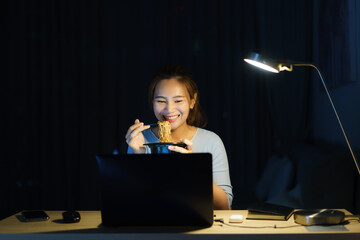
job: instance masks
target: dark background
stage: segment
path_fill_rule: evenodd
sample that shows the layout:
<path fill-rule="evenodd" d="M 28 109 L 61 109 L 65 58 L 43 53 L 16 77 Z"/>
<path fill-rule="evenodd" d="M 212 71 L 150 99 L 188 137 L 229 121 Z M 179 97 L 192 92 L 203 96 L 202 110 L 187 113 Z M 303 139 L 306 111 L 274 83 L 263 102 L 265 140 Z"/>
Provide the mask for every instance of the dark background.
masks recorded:
<path fill-rule="evenodd" d="M 65 1 L 10 0 L 1 2 L 2 58 L 3 73 L 1 91 L 2 100 L 0 218 L 25 209 L 99 209 L 95 154 L 126 150 L 124 137 L 128 127 L 138 118 L 147 123 L 155 122 L 147 100 L 147 86 L 156 70 L 164 64 L 181 64 L 192 72 L 200 90 L 200 102 L 208 114 L 209 122 L 207 129 L 214 131 L 223 139 L 228 155 L 234 195 L 233 209 L 244 209 L 254 201 L 270 201 L 295 207 L 317 207 L 346 208 L 354 212 L 360 212 L 359 179 L 333 111 L 317 76 L 312 68 L 300 67 L 289 73 L 273 74 L 256 70 L 242 60 L 251 52 L 257 52 L 278 59 L 289 59 L 313 63 L 320 67 L 328 83 L 354 149 L 359 152 L 360 142 L 359 26 L 359 3 L 355 0 L 317 0 L 272 1 L 262 0 L 147 0 L 116 1 L 102 0 Z"/>

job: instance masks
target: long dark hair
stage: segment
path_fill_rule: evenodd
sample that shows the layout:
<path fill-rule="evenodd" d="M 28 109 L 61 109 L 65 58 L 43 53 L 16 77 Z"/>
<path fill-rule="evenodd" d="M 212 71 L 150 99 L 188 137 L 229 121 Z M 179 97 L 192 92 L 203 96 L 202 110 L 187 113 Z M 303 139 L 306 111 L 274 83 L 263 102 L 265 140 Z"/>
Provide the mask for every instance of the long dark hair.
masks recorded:
<path fill-rule="evenodd" d="M 152 108 L 153 106 L 154 93 L 156 87 L 159 82 L 165 79 L 169 79 L 174 78 L 185 85 L 190 97 L 190 100 L 194 99 L 195 103 L 193 109 L 190 109 L 189 115 L 187 119 L 187 124 L 198 127 L 205 127 L 207 123 L 207 119 L 206 115 L 199 102 L 199 95 L 198 88 L 192 76 L 184 67 L 177 65 L 167 65 L 159 69 L 159 70 L 155 75 L 149 87 L 149 101 Z"/>

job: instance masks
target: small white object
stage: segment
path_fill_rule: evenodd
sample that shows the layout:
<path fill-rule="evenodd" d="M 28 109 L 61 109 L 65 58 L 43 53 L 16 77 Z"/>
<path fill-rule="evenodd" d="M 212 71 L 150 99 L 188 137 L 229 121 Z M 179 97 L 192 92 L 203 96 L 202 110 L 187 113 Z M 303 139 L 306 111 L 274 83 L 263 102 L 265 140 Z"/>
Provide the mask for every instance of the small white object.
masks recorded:
<path fill-rule="evenodd" d="M 229 223 L 242 223 L 244 219 L 243 215 L 239 215 L 241 214 L 237 215 L 231 215 L 229 219 Z"/>

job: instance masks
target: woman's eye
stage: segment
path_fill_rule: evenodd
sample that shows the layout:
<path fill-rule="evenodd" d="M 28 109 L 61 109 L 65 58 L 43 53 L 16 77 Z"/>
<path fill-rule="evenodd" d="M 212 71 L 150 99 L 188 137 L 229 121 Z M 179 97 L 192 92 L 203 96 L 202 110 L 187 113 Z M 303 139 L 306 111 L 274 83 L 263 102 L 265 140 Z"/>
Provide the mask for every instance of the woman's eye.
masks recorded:
<path fill-rule="evenodd" d="M 183 100 L 176 100 L 175 103 L 179 103 L 183 102 Z"/>
<path fill-rule="evenodd" d="M 166 101 L 162 100 L 158 100 L 155 102 L 160 103 L 166 103 Z"/>

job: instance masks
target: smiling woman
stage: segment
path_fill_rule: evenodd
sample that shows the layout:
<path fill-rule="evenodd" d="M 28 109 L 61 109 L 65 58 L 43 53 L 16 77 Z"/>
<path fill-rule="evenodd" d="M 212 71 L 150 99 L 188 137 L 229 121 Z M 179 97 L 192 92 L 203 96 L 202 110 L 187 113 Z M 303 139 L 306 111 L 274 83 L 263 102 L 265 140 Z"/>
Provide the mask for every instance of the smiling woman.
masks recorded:
<path fill-rule="evenodd" d="M 167 123 L 171 132 L 171 141 L 184 143 L 186 147 L 176 146 L 170 146 L 167 148 L 174 152 L 185 153 L 211 153 L 213 158 L 213 187 L 214 209 L 230 209 L 232 202 L 232 188 L 229 175 L 228 161 L 226 151 L 223 143 L 219 136 L 212 132 L 201 128 L 206 125 L 206 116 L 199 103 L 199 95 L 197 86 L 189 72 L 181 66 L 173 65 L 169 65 L 161 69 L 155 76 L 150 85 L 149 92 L 150 100 L 154 114 L 160 123 L 159 125 L 153 128 L 136 119 L 134 124 L 130 126 L 125 137 L 129 146 L 128 153 L 151 153 L 150 149 L 146 144 L 164 141 L 162 128 L 165 121 Z"/>

